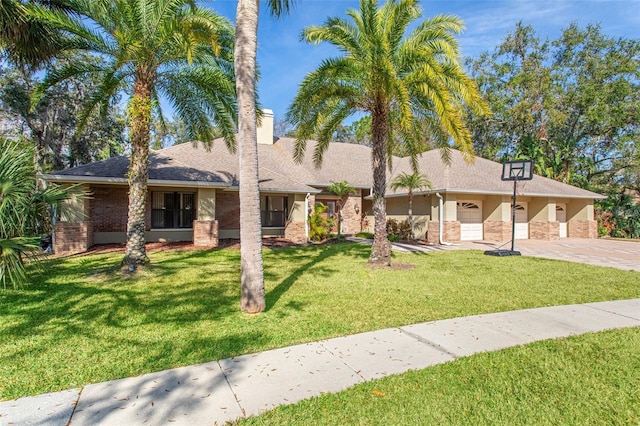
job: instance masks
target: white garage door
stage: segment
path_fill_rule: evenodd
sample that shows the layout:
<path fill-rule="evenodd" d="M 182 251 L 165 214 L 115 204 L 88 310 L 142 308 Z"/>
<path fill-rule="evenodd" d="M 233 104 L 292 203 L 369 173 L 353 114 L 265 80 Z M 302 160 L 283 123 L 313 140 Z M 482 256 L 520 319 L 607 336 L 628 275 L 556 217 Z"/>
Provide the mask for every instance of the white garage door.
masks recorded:
<path fill-rule="evenodd" d="M 528 217 L 526 209 L 526 205 L 520 204 L 516 204 L 516 214 L 515 235 L 515 239 L 529 239 L 529 230 Z"/>
<path fill-rule="evenodd" d="M 556 219 L 559 223 L 559 237 L 562 238 L 567 238 L 567 229 L 566 214 L 566 210 L 562 207 L 564 206 L 556 206 Z"/>
<path fill-rule="evenodd" d="M 461 240 L 466 241 L 479 241 L 483 239 L 483 232 L 482 211 L 478 203 L 470 202 L 457 202 L 457 216 L 458 220 L 461 224 Z"/>

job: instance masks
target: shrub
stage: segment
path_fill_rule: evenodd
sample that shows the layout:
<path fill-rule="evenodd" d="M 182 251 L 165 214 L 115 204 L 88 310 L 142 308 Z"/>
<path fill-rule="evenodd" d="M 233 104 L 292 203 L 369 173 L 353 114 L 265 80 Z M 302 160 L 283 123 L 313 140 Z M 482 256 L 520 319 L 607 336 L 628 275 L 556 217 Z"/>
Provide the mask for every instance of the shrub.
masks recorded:
<path fill-rule="evenodd" d="M 309 217 L 309 238 L 313 241 L 321 241 L 327 238 L 330 232 L 335 226 L 335 220 L 332 218 L 322 216 L 327 210 L 329 208 L 321 203 L 316 203 L 314 210 Z"/>
<path fill-rule="evenodd" d="M 387 232 L 389 240 L 395 242 L 401 240 L 407 240 L 411 239 L 411 227 L 408 220 L 400 222 L 394 219 L 387 219 Z M 392 240 L 392 236 L 397 238 L 396 240 Z"/>
<path fill-rule="evenodd" d="M 368 239 L 372 239 L 374 238 L 374 234 L 369 232 L 360 232 L 354 235 L 356 236 L 356 237 Z"/>

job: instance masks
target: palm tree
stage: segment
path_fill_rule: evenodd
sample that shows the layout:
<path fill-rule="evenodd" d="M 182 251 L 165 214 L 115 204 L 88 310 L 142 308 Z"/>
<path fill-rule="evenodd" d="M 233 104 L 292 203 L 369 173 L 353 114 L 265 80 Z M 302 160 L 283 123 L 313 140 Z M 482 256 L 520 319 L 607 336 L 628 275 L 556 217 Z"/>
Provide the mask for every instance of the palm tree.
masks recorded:
<path fill-rule="evenodd" d="M 100 79 L 98 89 L 91 94 L 80 118 L 84 120 L 100 106 L 104 112 L 115 96 L 124 91 L 130 94 L 127 112 L 132 147 L 128 177 L 129 185 L 129 199 L 126 248 L 123 265 L 148 263 L 145 247 L 145 219 L 147 192 L 150 127 L 154 109 L 158 117 L 162 117 L 161 104 L 159 100 L 161 95 L 172 105 L 178 118 L 184 122 L 188 135 L 207 144 L 211 143 L 216 129 L 223 135 L 229 149 L 234 150 L 235 118 L 235 88 L 232 63 L 233 31 L 231 23 L 208 9 L 197 7 L 193 0 L 70 0 L 66 3 L 78 14 L 74 16 L 41 8 L 35 8 L 35 16 L 66 34 L 60 50 L 83 51 L 99 55 L 104 59 L 103 63 L 76 63 L 65 65 L 47 75 L 38 93 L 68 78 L 93 75 Z"/>
<path fill-rule="evenodd" d="M 353 193 L 355 193 L 355 188 L 351 185 L 346 181 L 334 182 L 328 187 L 329 191 L 335 194 L 339 197 L 336 204 L 336 211 L 338 218 L 338 239 L 341 235 L 342 213 L 342 209 L 347 200 L 348 196 Z"/>
<path fill-rule="evenodd" d="M 236 13 L 235 68 L 238 111 L 239 192 L 240 202 L 241 278 L 241 310 L 246 313 L 257 313 L 265 310 L 265 299 L 263 269 L 258 174 L 256 92 L 256 65 L 258 18 L 260 0 L 239 0 Z M 288 11 L 294 0 L 269 0 L 268 5 L 273 15 L 278 16 Z"/>
<path fill-rule="evenodd" d="M 28 277 L 23 260 L 24 256 L 37 261 L 39 237 L 43 232 L 48 232 L 46 221 L 48 206 L 54 206 L 63 200 L 69 198 L 76 189 L 72 188 L 66 189 L 56 185 L 51 185 L 45 189 L 36 188 L 36 177 L 33 161 L 33 147 L 26 144 L 11 142 L 1 139 L 0 144 L 0 287 L 7 289 L 8 284 L 17 289 L 28 282 Z"/>
<path fill-rule="evenodd" d="M 415 240 L 414 222 L 412 212 L 412 205 L 415 190 L 421 190 L 427 187 L 431 188 L 431 183 L 425 175 L 415 171 L 410 174 L 403 172 L 392 180 L 390 184 L 390 188 L 395 191 L 399 189 L 408 189 L 408 201 L 409 205 L 408 210 L 408 217 L 411 230 L 411 238 Z"/>
<path fill-rule="evenodd" d="M 71 12 L 68 6 L 59 0 L 30 0 L 26 1 L 14 0 L 1 0 L 0 5 L 0 49 L 6 52 L 9 58 L 17 63 L 35 66 L 52 58 L 58 50 L 60 46 L 62 34 L 56 31 L 53 27 L 38 20 L 29 12 L 34 4 L 39 4 L 55 10 Z"/>
<path fill-rule="evenodd" d="M 299 161 L 304 157 L 307 139 L 317 138 L 314 154 L 315 163 L 319 164 L 334 132 L 344 119 L 357 112 L 370 114 L 372 123 L 371 136 L 372 146 L 374 238 L 369 263 L 390 264 L 390 246 L 386 231 L 386 171 L 393 145 L 401 141 L 411 157 L 414 170 L 425 139 L 431 138 L 442 147 L 447 147 L 450 137 L 470 159 L 472 155 L 471 135 L 463 123 L 465 105 L 477 113 L 486 113 L 489 109 L 481 99 L 476 85 L 464 72 L 459 62 L 460 55 L 456 35 L 462 30 L 463 24 L 456 16 L 444 15 L 423 21 L 407 34 L 408 26 L 422 15 L 416 0 L 389 0 L 379 8 L 377 0 L 360 0 L 360 10 L 351 9 L 346 12 L 353 22 L 335 17 L 327 19 L 324 25 L 306 28 L 301 35 L 308 43 L 328 42 L 337 47 L 343 55 L 325 60 L 317 69 L 306 76 L 287 114 L 289 122 L 298 127 L 297 140 L 294 157 Z"/>

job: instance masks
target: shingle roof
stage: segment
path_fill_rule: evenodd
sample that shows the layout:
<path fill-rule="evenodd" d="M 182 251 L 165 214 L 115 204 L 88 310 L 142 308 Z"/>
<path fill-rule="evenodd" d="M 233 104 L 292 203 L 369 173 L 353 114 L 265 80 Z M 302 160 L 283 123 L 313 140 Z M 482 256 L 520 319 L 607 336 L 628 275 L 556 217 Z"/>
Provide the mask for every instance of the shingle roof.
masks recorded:
<path fill-rule="evenodd" d="M 423 153 L 418 160 L 419 171 L 427 176 L 432 185 L 432 190 L 427 192 L 433 192 L 437 191 L 459 193 L 496 194 L 503 194 L 507 195 L 513 193 L 513 181 L 501 181 L 502 169 L 502 164 L 476 156 L 471 163 L 467 162 L 460 151 L 450 149 L 451 158 L 448 166 L 443 160 L 439 150 L 433 150 Z M 605 198 L 600 195 L 586 190 L 537 175 L 532 180 L 518 182 L 518 194 L 526 196 L 535 196 L 581 198 Z M 408 158 L 403 158 L 388 180 L 389 181 L 402 172 L 412 173 Z"/>
<path fill-rule="evenodd" d="M 357 188 L 369 188 L 372 184 L 371 149 L 367 146 L 339 143 L 330 143 L 320 168 L 316 168 L 313 162 L 314 140 L 308 143 L 306 154 L 300 164 L 293 161 L 294 138 L 280 138 L 272 145 L 258 145 L 259 159 L 259 186 L 262 191 L 279 192 L 318 192 L 317 188 L 329 186 L 333 182 L 345 180 Z M 223 186 L 234 190 L 238 184 L 238 156 L 228 152 L 223 140 L 216 140 L 208 151 L 200 144 L 181 144 L 150 153 L 149 183 L 185 183 L 213 186 Z M 444 162 L 438 150 L 427 151 L 418 158 L 419 170 L 428 177 L 432 185 L 432 191 L 487 194 L 512 194 L 513 183 L 501 181 L 502 164 L 478 157 L 471 163 L 467 163 L 460 152 L 452 149 L 450 165 Z M 53 173 L 44 177 L 50 180 L 63 180 L 80 181 L 84 179 L 96 181 L 126 182 L 128 158 L 121 156 Z M 518 186 L 518 193 L 523 195 L 580 198 L 603 198 L 597 194 L 536 175 L 533 180 L 520 182 Z M 401 172 L 411 173 L 410 159 L 393 157 L 393 172 L 388 172 L 388 183 Z M 407 191 L 389 191 L 389 195 L 402 195 Z"/>

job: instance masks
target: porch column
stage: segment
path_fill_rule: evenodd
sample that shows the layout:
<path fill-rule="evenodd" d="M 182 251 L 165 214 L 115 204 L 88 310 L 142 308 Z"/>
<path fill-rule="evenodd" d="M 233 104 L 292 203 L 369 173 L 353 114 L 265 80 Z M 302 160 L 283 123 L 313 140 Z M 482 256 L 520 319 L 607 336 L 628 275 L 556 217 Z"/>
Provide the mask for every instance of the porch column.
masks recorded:
<path fill-rule="evenodd" d="M 305 210 L 305 200 L 306 194 L 294 194 L 292 198 L 293 198 L 289 211 L 289 215 L 285 224 L 284 237 L 298 244 L 306 243 L 305 223 L 307 213 Z M 314 197 L 310 196 L 309 204 L 313 203 Z M 314 206 L 310 205 L 311 209 Z"/>
<path fill-rule="evenodd" d="M 217 247 L 219 243 L 218 238 L 219 237 L 218 222 L 215 218 L 216 208 L 216 190 L 209 188 L 199 188 L 197 195 L 197 218 L 193 223 L 193 242 L 195 246 L 208 247 Z"/>
<path fill-rule="evenodd" d="M 431 197 L 432 201 L 431 206 L 431 220 L 428 224 L 427 240 L 432 243 L 437 244 L 440 240 L 440 222 L 442 222 L 442 242 L 459 242 L 461 239 L 461 225 L 457 218 L 457 198 L 455 194 L 441 193 L 442 201 L 436 196 Z M 442 211 L 440 211 L 440 205 L 442 205 Z"/>
<path fill-rule="evenodd" d="M 568 237 L 575 238 L 587 238 L 594 239 L 598 237 L 597 221 L 595 219 L 593 201 L 591 200 L 582 200 L 576 199 L 567 203 Z"/>
<path fill-rule="evenodd" d="M 529 224 L 530 228 L 530 238 L 538 240 L 559 240 L 559 223 L 556 219 L 556 205 L 555 200 L 542 198 L 534 198 L 528 205 L 531 219 Z"/>
<path fill-rule="evenodd" d="M 512 213 L 511 206 L 512 198 L 508 196 L 489 196 L 485 201 L 483 207 L 486 218 L 484 222 L 484 239 L 488 241 L 501 242 L 511 240 L 512 224 Z"/>
<path fill-rule="evenodd" d="M 87 251 L 94 243 L 93 238 L 93 225 L 91 221 L 87 220 L 89 216 L 89 198 L 83 198 L 72 196 L 71 198 L 62 202 L 60 206 L 60 216 L 53 230 L 53 247 L 55 254 L 64 255 L 79 253 Z M 84 190 L 88 192 L 89 188 L 85 186 Z"/>

